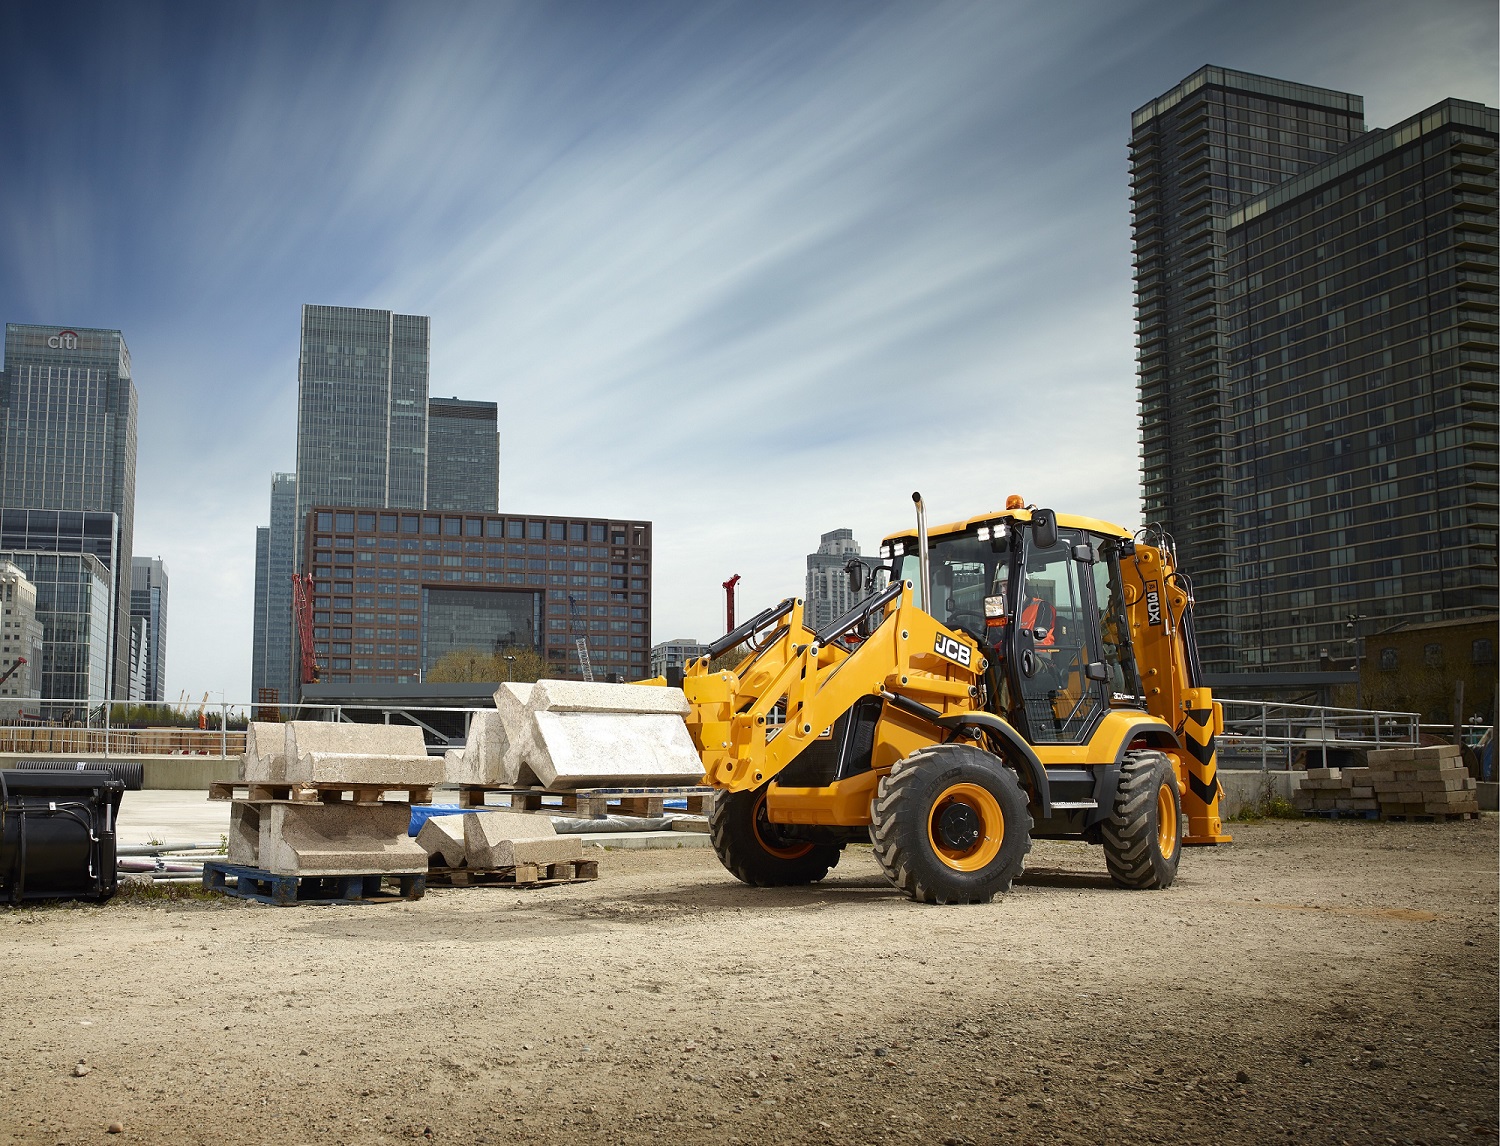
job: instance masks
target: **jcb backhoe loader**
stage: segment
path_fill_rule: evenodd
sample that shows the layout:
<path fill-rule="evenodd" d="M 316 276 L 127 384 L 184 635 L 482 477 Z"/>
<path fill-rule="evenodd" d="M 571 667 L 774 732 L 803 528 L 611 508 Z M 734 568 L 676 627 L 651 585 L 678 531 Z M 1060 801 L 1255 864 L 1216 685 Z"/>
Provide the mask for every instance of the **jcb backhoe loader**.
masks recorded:
<path fill-rule="evenodd" d="M 1161 530 L 1128 531 L 1100 521 L 1026 507 L 1013 495 L 1006 509 L 927 530 L 920 495 L 915 495 L 917 527 L 885 538 L 880 550 L 888 585 L 851 566 L 851 587 L 867 595 L 857 607 L 817 632 L 807 627 L 801 599 L 787 599 L 734 629 L 684 670 L 682 685 L 692 708 L 687 722 L 715 795 L 710 821 L 712 841 L 725 868 L 750 885 L 808 884 L 827 875 L 847 843 L 869 839 L 890 883 L 916 900 L 932 903 L 983 903 L 1012 885 L 1035 838 L 1079 838 L 1101 846 L 1113 882 L 1125 888 L 1166 888 L 1174 881 L 1183 845 L 1223 843 L 1214 743 L 1223 715 L 1202 681 L 1193 630 L 1191 586 Z M 749 650 L 731 670 L 713 670 L 710 660 L 742 646 Z"/>

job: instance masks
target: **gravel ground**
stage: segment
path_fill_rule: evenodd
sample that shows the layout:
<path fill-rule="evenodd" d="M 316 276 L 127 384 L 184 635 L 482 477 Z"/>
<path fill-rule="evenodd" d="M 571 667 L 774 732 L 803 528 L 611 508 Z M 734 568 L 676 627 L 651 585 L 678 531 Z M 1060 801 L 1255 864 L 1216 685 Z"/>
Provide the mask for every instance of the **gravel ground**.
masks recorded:
<path fill-rule="evenodd" d="M 1176 887 L 1163 893 L 1114 891 L 1097 851 L 1080 844 L 1038 842 L 1016 891 L 985 907 L 922 907 L 895 897 L 866 848 L 852 848 L 826 882 L 772 892 L 738 886 L 706 851 L 605 853 L 599 882 L 537 890 L 453 889 L 400 905 L 279 909 L 217 899 L 0 910 L 5 1005 L 0 1142 L 384 1142 L 773 1143 L 1493 1142 L 1496 1137 L 1497 817 L 1443 824 L 1292 822 L 1234 825 L 1234 846 L 1188 852 Z"/>

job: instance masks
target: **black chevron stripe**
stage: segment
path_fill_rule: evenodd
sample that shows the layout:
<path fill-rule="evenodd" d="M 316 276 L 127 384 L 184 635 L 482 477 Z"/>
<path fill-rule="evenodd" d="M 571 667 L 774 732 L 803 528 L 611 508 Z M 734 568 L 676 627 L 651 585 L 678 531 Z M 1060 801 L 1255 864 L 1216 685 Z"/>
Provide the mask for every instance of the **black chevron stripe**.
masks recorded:
<path fill-rule="evenodd" d="M 1216 750 L 1214 737 L 1210 734 L 1206 741 L 1200 742 L 1190 732 L 1185 736 L 1187 749 L 1193 757 L 1201 764 L 1207 765 L 1212 759 Z"/>
<path fill-rule="evenodd" d="M 1211 805 L 1220 793 L 1220 786 L 1216 775 L 1206 783 L 1190 772 L 1188 776 L 1189 786 L 1194 795 L 1206 805 Z"/>
<path fill-rule="evenodd" d="M 1204 709 L 1188 710 L 1186 715 L 1190 720 L 1194 721 L 1203 726 L 1210 726 L 1213 718 L 1213 712 L 1212 708 Z"/>

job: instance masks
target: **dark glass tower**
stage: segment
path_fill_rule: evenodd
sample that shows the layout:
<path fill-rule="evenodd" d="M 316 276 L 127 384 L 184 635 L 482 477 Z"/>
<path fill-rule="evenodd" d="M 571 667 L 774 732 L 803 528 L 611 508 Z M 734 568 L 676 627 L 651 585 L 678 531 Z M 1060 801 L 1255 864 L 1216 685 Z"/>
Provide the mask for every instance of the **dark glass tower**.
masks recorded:
<path fill-rule="evenodd" d="M 426 506 L 430 509 L 495 513 L 498 507 L 499 456 L 497 427 L 498 409 L 497 403 L 456 399 L 431 398 L 428 405 L 427 496 Z"/>
<path fill-rule="evenodd" d="M 388 311 L 305 304 L 302 311 L 297 442 L 297 523 L 303 523 L 307 509 L 316 503 L 418 509 L 425 507 L 428 382 L 429 320 L 422 316 L 398 315 Z"/>
<path fill-rule="evenodd" d="M 1358 639 L 1396 625 L 1463 618 L 1496 610 L 1496 382 L 1497 376 L 1496 109 L 1448 99 L 1388 129 L 1367 133 L 1332 159 L 1240 205 L 1226 218 L 1228 355 L 1233 416 L 1232 542 L 1241 579 L 1232 593 L 1247 668 L 1313 667 L 1324 656 L 1353 657 Z"/>
<path fill-rule="evenodd" d="M 258 701 L 260 688 L 276 689 L 279 700 L 284 701 L 294 698 L 293 626 L 291 577 L 295 569 L 295 552 L 297 544 L 297 476 L 290 473 L 274 473 L 271 486 L 270 525 L 257 530 L 255 608 L 252 647 L 252 696 Z"/>
<path fill-rule="evenodd" d="M 164 702 L 168 590 L 168 578 L 161 558 L 134 557 L 132 561 L 132 591 L 130 601 L 131 615 L 145 620 L 147 660 L 144 675 L 144 700 L 151 702 Z"/>
<path fill-rule="evenodd" d="M 61 537 L 81 530 L 80 510 L 115 514 L 116 531 L 108 570 L 112 587 L 108 625 L 111 631 L 107 696 L 128 700 L 130 652 L 133 520 L 137 442 L 137 395 L 132 379 L 129 351 L 119 330 L 6 324 L 5 369 L 0 384 L 0 508 L 61 511 L 54 529 Z"/>
<path fill-rule="evenodd" d="M 1132 114 L 1131 151 L 1144 518 L 1162 523 L 1176 539 L 1184 565 L 1195 577 L 1199 642 L 1206 670 L 1214 673 L 1239 669 L 1238 637 L 1231 609 L 1232 571 L 1235 565 L 1229 472 L 1232 417 L 1227 354 L 1225 219 L 1234 206 L 1321 162 L 1363 133 L 1363 100 L 1358 96 L 1207 66 Z"/>

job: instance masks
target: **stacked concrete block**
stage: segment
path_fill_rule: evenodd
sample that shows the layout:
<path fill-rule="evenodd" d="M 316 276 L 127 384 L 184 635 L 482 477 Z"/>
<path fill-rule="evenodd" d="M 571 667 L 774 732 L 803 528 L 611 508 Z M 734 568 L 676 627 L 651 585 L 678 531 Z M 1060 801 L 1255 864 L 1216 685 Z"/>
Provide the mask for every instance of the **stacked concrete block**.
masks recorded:
<path fill-rule="evenodd" d="M 1379 802 L 1382 814 L 1388 816 L 1426 817 L 1478 812 L 1476 784 L 1463 764 L 1461 749 L 1454 745 L 1384 750 L 1368 753 L 1370 780 Z"/>
<path fill-rule="evenodd" d="M 703 773 L 701 761 L 682 718 L 691 710 L 681 689 L 650 686 L 601 684 L 550 680 L 536 683 L 526 703 L 535 737 L 526 760 L 544 786 L 555 789 L 632 784 L 676 785 L 700 783 Z"/>
<path fill-rule="evenodd" d="M 278 722 L 250 722 L 246 736 L 246 750 L 242 758 L 241 779 L 250 782 L 277 784 L 286 783 L 286 738 L 285 725 Z"/>
<path fill-rule="evenodd" d="M 498 710 L 474 713 L 471 718 L 464 749 L 445 753 L 444 773 L 447 783 L 454 784 L 501 786 L 515 784 L 518 772 L 506 768 L 506 760 L 510 739 L 505 723 Z"/>
<path fill-rule="evenodd" d="M 1293 792 L 1293 804 L 1305 813 L 1328 815 L 1345 814 L 1356 815 L 1376 812 L 1380 808 L 1369 780 L 1369 768 L 1310 768 L 1297 791 Z"/>
<path fill-rule="evenodd" d="M 297 784 L 377 784 L 391 787 L 428 786 L 444 781 L 444 761 L 428 757 L 420 728 L 407 724 L 358 724 L 318 721 L 291 721 L 284 725 L 287 782 Z"/>
<path fill-rule="evenodd" d="M 280 875 L 315 876 L 363 874 L 416 874 L 428 870 L 428 853 L 407 835 L 410 813 L 408 804 L 299 804 L 283 802 L 252 803 L 238 800 L 232 807 L 228 862 L 242 864 Z"/>
<path fill-rule="evenodd" d="M 549 817 L 502 811 L 488 811 L 462 815 L 464 829 L 465 851 L 468 867 L 478 869 L 509 868 L 524 864 L 542 865 L 580 860 L 582 856 L 582 841 L 574 836 L 557 836 Z"/>
<path fill-rule="evenodd" d="M 430 816 L 423 824 L 415 838 L 416 842 L 437 865 L 456 868 L 463 866 L 466 862 L 464 815 L 448 816 Z"/>

